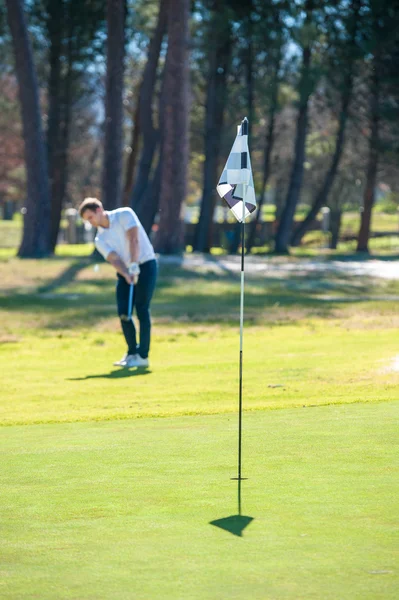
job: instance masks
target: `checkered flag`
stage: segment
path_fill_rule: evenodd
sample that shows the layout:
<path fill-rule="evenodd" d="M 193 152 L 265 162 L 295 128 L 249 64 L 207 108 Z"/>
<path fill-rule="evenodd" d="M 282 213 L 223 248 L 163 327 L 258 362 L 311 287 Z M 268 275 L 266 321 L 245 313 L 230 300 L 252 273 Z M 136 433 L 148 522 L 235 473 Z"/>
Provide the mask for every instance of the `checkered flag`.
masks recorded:
<path fill-rule="evenodd" d="M 238 128 L 238 132 L 231 151 L 217 186 L 217 191 L 220 197 L 224 198 L 237 220 L 241 222 L 256 209 L 256 199 L 249 152 L 248 145 L 248 121 L 245 117 L 241 124 Z M 243 203 L 245 200 L 245 211 L 243 211 Z"/>

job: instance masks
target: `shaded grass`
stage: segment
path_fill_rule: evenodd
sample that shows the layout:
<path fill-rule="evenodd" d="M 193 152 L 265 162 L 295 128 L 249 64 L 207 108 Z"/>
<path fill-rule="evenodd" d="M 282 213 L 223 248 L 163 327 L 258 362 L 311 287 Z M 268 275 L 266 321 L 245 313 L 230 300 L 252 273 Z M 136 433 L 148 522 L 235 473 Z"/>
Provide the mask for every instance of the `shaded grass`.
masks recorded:
<path fill-rule="evenodd" d="M 12 260 L 7 263 L 0 264 L 0 273 L 3 293 L 0 293 L 0 311 L 7 330 L 42 327 L 55 330 L 76 327 L 92 327 L 115 314 L 115 276 L 111 266 L 104 264 L 98 265 L 91 262 L 89 258 L 77 259 L 58 258 L 41 262 Z M 349 304 L 356 304 L 359 314 L 365 315 L 374 310 L 371 304 L 381 296 L 386 296 L 376 312 L 394 313 L 394 306 L 399 296 L 399 285 L 397 281 L 387 282 L 329 272 L 310 273 L 301 270 L 300 261 L 293 259 L 293 264 L 298 265 L 297 272 L 288 272 L 284 277 L 247 275 L 245 287 L 245 312 L 246 322 L 255 324 L 292 323 L 304 318 L 344 316 Z M 239 276 L 227 270 L 216 273 L 204 269 L 162 265 L 156 293 L 153 302 L 153 313 L 156 320 L 168 322 L 224 323 L 233 326 L 237 321 L 239 306 Z"/>

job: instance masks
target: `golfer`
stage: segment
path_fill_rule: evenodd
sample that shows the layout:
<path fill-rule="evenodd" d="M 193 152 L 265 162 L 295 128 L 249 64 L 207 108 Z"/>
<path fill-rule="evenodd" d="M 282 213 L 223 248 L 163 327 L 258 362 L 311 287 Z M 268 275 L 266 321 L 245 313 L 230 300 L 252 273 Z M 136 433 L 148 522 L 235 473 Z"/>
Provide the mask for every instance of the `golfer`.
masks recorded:
<path fill-rule="evenodd" d="M 150 304 L 156 283 L 157 271 L 157 263 L 152 245 L 143 227 L 134 211 L 130 208 L 121 208 L 111 211 L 105 211 L 102 204 L 97 198 L 86 198 L 79 207 L 79 213 L 83 219 L 89 222 L 92 226 L 97 228 L 95 243 L 96 248 L 115 269 L 117 273 L 116 296 L 118 313 L 121 323 L 122 330 L 127 344 L 127 351 L 121 360 L 114 363 L 114 365 L 126 367 L 148 367 L 151 329 Z M 140 337 L 138 346 L 136 332 L 132 317 L 129 313 L 129 302 L 130 288 L 133 283 L 133 302 L 139 323 Z"/>

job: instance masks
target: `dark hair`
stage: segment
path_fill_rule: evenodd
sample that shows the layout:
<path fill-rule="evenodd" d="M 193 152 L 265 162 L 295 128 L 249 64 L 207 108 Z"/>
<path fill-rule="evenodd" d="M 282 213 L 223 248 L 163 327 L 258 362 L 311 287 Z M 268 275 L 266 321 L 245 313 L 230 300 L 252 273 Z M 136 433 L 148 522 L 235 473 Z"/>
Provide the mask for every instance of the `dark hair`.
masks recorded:
<path fill-rule="evenodd" d="M 103 205 L 102 205 L 101 201 L 96 198 L 92 198 L 88 197 L 83 201 L 79 207 L 78 211 L 81 217 L 82 217 L 84 213 L 86 210 L 90 210 L 94 212 L 99 208 L 102 208 Z"/>

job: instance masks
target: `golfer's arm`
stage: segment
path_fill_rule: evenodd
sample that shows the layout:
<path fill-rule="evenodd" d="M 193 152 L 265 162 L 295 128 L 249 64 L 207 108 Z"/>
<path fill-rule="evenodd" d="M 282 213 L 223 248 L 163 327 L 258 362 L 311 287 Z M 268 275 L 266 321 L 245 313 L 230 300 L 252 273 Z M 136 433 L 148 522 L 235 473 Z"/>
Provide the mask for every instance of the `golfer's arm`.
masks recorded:
<path fill-rule="evenodd" d="M 114 267 L 116 271 L 124 277 L 128 276 L 128 269 L 127 267 L 117 253 L 113 251 L 107 257 L 107 261 Z"/>
<path fill-rule="evenodd" d="M 139 244 L 138 227 L 131 227 L 126 233 L 129 244 L 131 262 L 135 262 L 138 263 L 139 257 Z"/>

